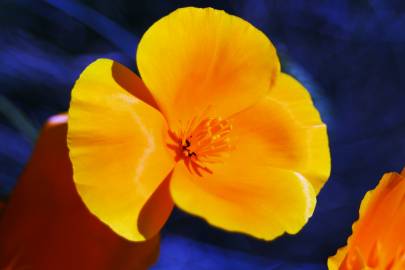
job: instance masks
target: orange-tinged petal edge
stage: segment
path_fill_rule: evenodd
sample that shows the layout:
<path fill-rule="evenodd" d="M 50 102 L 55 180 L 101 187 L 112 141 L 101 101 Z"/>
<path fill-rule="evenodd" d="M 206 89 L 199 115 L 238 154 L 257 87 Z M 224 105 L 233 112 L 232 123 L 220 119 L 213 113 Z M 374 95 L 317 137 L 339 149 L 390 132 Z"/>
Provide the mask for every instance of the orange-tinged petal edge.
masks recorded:
<path fill-rule="evenodd" d="M 328 263 L 329 270 L 333 270 L 337 269 L 342 270 L 379 269 L 388 269 L 397 270 L 405 268 L 405 236 L 404 232 L 405 224 L 405 179 L 403 170 L 401 174 L 393 173 L 388 173 L 384 175 L 375 189 L 367 192 L 361 204 L 359 214 L 359 219 L 354 223 L 352 228 L 353 232 L 349 238 L 346 247 L 338 251 L 336 255 L 329 258 Z"/>

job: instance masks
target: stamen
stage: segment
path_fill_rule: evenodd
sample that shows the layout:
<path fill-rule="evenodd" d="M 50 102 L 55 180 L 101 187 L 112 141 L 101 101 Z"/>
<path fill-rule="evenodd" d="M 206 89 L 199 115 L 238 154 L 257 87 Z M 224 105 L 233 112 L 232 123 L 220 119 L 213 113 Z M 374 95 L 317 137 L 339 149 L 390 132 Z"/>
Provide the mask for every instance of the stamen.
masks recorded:
<path fill-rule="evenodd" d="M 178 143 L 178 160 L 183 159 L 188 169 L 200 176 L 202 171 L 209 173 L 213 172 L 207 168 L 207 164 L 222 162 L 234 148 L 231 142 L 230 134 L 232 130 L 232 125 L 230 121 L 219 118 L 207 118 L 196 124 L 196 119 L 194 119 L 186 126 L 184 130 L 177 135 L 172 132 L 171 136 L 174 141 Z M 173 149 L 176 145 L 168 145 Z"/>

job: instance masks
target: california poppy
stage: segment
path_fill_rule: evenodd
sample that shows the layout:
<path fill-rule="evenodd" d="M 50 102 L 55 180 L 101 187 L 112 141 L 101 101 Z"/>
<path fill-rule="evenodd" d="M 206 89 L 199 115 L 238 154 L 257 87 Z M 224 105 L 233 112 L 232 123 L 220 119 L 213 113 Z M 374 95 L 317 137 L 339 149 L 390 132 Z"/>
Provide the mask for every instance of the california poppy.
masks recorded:
<path fill-rule="evenodd" d="M 0 217 L 0 269 L 39 269 L 44 270 L 87 269 L 146 269 L 156 261 L 159 251 L 159 239 L 158 235 L 144 242 L 131 242 L 117 235 L 95 217 L 87 210 L 76 191 L 73 182 L 71 165 L 69 160 L 66 139 L 67 130 L 66 115 L 59 115 L 51 118 L 41 133 L 33 154 L 22 175 L 10 199 Z"/>
<path fill-rule="evenodd" d="M 137 50 L 137 64 L 142 79 L 121 64 L 107 59 L 98 59 L 85 69 L 73 88 L 69 112 L 68 140 L 76 187 L 81 197 L 91 212 L 125 238 L 136 241 L 148 239 L 159 231 L 172 211 L 173 203 L 185 211 L 204 218 L 211 224 L 230 231 L 245 233 L 261 239 L 271 240 L 285 232 L 293 234 L 298 232 L 313 213 L 317 194 L 331 173 L 327 131 L 305 88 L 291 76 L 280 72 L 280 64 L 274 46 L 263 33 L 242 19 L 211 8 L 204 9 L 188 7 L 179 9 L 153 24 L 142 37 Z"/>
<path fill-rule="evenodd" d="M 353 233 L 348 239 L 346 246 L 338 250 L 335 256 L 329 258 L 328 263 L 329 270 L 400 270 L 405 269 L 405 167 L 401 174 L 395 173 L 388 173 L 384 175 L 375 189 L 368 192 L 365 196 L 360 207 L 358 221 L 353 224 Z"/>

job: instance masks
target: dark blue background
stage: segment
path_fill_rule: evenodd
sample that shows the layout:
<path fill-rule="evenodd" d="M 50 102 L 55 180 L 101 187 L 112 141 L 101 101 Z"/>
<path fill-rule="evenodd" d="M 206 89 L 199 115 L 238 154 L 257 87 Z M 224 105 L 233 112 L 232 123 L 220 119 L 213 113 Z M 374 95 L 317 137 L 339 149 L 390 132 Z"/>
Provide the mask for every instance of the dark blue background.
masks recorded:
<path fill-rule="evenodd" d="M 351 223 L 356 219 L 359 204 L 365 192 L 374 187 L 384 172 L 393 170 L 400 171 L 405 163 L 405 5 L 383 0 L 273 1 L 168 1 L 160 0 L 138 1 L 124 0 L 76 1 L 56 0 L 38 1 L 1 0 L 0 8 L 0 197 L 6 198 L 30 155 L 38 129 L 50 115 L 67 110 L 71 86 L 83 68 L 98 57 L 112 58 L 134 69 L 137 42 L 145 30 L 156 20 L 178 7 L 187 6 L 210 6 L 223 9 L 246 19 L 264 31 L 276 45 L 282 58 L 284 70 L 298 77 L 313 94 L 314 100 L 328 126 L 332 156 L 332 176 L 320 194 L 315 214 L 303 231 L 295 236 L 284 236 L 273 242 L 267 243 L 246 236 L 228 233 L 210 227 L 201 220 L 175 210 L 163 232 L 160 260 L 154 269 L 324 269 L 327 258 L 343 245 L 351 231 Z"/>

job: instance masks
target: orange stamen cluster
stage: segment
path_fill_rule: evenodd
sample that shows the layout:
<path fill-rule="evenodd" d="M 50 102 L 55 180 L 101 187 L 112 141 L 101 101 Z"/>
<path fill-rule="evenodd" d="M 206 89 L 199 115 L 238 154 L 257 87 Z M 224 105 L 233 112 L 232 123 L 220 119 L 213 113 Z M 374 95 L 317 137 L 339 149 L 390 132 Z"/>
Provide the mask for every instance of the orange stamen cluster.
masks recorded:
<path fill-rule="evenodd" d="M 177 135 L 171 136 L 178 144 L 177 151 L 178 159 L 183 159 L 189 170 L 201 176 L 201 170 L 212 174 L 212 172 L 207 166 L 207 164 L 222 162 L 223 160 L 233 148 L 231 143 L 231 139 L 229 135 L 232 129 L 232 125 L 230 121 L 219 118 L 206 118 L 196 125 L 190 124 L 186 129 L 186 130 Z"/>

